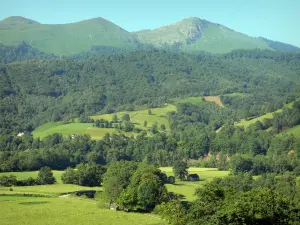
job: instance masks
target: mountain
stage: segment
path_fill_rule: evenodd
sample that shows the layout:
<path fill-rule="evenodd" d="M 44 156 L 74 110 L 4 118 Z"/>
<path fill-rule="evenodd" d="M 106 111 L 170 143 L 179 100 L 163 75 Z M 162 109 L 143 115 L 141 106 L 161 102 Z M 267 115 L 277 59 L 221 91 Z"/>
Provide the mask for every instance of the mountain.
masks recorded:
<path fill-rule="evenodd" d="M 235 49 L 251 49 L 255 48 L 266 49 L 272 49 L 265 42 L 260 39 L 248 36 L 244 34 L 237 32 L 222 25 L 214 23 L 198 18 L 190 18 L 184 19 L 176 23 L 153 30 L 146 30 L 134 33 L 138 40 L 143 43 L 153 44 L 159 46 L 176 44 L 182 50 L 190 52 L 199 51 L 204 51 L 216 53 L 222 53 L 229 52 Z"/>
<path fill-rule="evenodd" d="M 204 51 L 214 53 L 226 53 L 238 49 L 256 49 L 254 48 L 284 51 L 299 51 L 299 48 L 294 46 L 261 38 L 252 37 L 235 31 L 225 26 L 194 17 L 184 19 L 178 22 L 152 30 L 144 30 L 136 32 L 129 32 L 113 23 L 102 18 L 101 17 L 68 24 L 41 24 L 35 21 L 22 17 L 14 16 L 0 21 L 0 44 L 9 45 L 17 45 L 24 42 L 41 51 L 58 55 L 72 55 L 87 51 L 96 46 L 108 47 L 110 49 L 118 49 L 127 50 L 150 46 L 161 48 L 165 47 L 188 52 L 195 52 Z"/>
<path fill-rule="evenodd" d="M 9 17 L 1 21 L 0 20 L 0 25 L 11 25 L 28 24 L 39 24 L 38 22 L 33 20 L 29 19 L 19 16 L 13 16 Z"/>
<path fill-rule="evenodd" d="M 16 45 L 22 42 L 25 42 L 34 47 L 45 52 L 60 55 L 67 55 L 74 54 L 89 50 L 93 46 L 100 46 L 100 45 L 120 48 L 127 47 L 136 47 L 136 41 L 129 32 L 114 24 L 102 18 L 98 18 L 67 24 L 42 24 L 20 17 L 10 17 L 0 22 L 0 43 L 7 45 Z"/>
<path fill-rule="evenodd" d="M 261 37 L 258 38 L 260 39 L 266 43 L 269 47 L 275 50 L 283 52 L 300 52 L 300 48 L 292 45 L 276 41 L 274 41 Z"/>

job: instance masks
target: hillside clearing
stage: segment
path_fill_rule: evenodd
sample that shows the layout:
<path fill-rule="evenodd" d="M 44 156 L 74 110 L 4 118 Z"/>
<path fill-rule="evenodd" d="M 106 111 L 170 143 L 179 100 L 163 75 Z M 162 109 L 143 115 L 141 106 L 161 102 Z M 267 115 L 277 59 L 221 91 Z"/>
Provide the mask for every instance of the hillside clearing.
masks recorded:
<path fill-rule="evenodd" d="M 220 96 L 204 96 L 204 100 L 208 102 L 215 102 L 218 106 L 223 107 L 224 107 L 224 106 L 221 100 Z"/>
<path fill-rule="evenodd" d="M 92 123 L 82 123 L 76 122 L 74 123 L 64 124 L 61 122 L 52 122 L 42 125 L 35 129 L 32 133 L 34 138 L 38 138 L 42 139 L 48 136 L 56 133 L 60 133 L 65 137 L 75 134 L 86 134 L 90 135 L 91 139 L 96 140 L 102 139 L 107 133 L 114 134 L 123 134 L 127 136 L 135 136 L 139 133 L 131 132 L 124 132 L 118 129 L 110 128 L 102 128 L 94 127 Z M 130 116 L 131 122 L 134 123 L 135 127 L 144 130 L 149 131 L 153 124 L 157 123 L 159 129 L 161 124 L 165 124 L 167 132 L 170 129 L 168 120 L 167 115 L 169 112 L 176 111 L 176 106 L 170 104 L 166 104 L 166 106 L 161 108 L 155 108 L 151 109 L 151 115 L 148 114 L 148 110 L 143 110 L 127 112 L 121 112 L 115 114 L 121 119 L 125 113 L 128 113 Z M 102 114 L 104 115 L 98 115 L 91 116 L 89 117 L 95 120 L 100 119 L 111 121 L 114 114 Z M 144 121 L 147 121 L 147 127 L 144 127 Z"/>
<path fill-rule="evenodd" d="M 202 168 L 190 167 L 188 170 L 189 174 L 198 174 L 201 180 L 197 182 L 181 181 L 178 179 L 176 179 L 175 185 L 167 184 L 166 186 L 169 192 L 174 192 L 174 193 L 183 195 L 185 200 L 191 201 L 195 199 L 194 193 L 196 189 L 200 187 L 207 182 L 210 181 L 215 178 L 219 178 L 223 177 L 228 176 L 229 172 L 230 171 L 219 171 L 215 168 Z M 174 176 L 172 167 L 160 167 L 161 171 L 166 173 L 169 176 Z"/>
<path fill-rule="evenodd" d="M 276 113 L 280 113 L 282 112 L 284 108 L 290 108 L 292 107 L 294 102 L 290 102 L 292 103 L 285 104 L 282 108 L 277 110 L 273 112 L 267 113 L 264 115 L 248 120 L 241 120 L 241 121 L 236 123 L 235 125 L 238 126 L 242 127 L 243 125 L 246 128 L 258 121 L 263 122 L 264 119 L 272 119 L 274 115 L 272 114 Z"/>
<path fill-rule="evenodd" d="M 202 103 L 203 101 L 203 97 L 188 97 L 186 98 L 175 98 L 171 99 L 171 102 L 175 104 L 185 103 L 196 104 L 196 105 Z"/>

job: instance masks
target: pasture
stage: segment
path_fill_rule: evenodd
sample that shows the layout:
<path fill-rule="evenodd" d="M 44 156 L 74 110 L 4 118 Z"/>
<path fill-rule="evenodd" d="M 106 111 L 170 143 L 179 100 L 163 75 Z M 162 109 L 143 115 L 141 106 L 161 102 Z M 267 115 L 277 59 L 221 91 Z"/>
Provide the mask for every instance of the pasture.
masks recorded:
<path fill-rule="evenodd" d="M 189 174 L 198 174 L 201 180 L 197 182 L 181 181 L 178 179 L 176 179 L 175 185 L 167 184 L 166 186 L 169 192 L 174 192 L 174 193 L 183 195 L 185 200 L 191 201 L 195 199 L 194 194 L 195 190 L 200 187 L 207 182 L 210 181 L 215 178 L 221 178 L 229 175 L 229 171 L 219 171 L 215 168 L 198 168 L 192 167 L 188 170 Z M 174 176 L 173 172 L 172 167 L 160 167 L 161 171 L 166 173 L 169 176 Z"/>
<path fill-rule="evenodd" d="M 284 108 L 291 108 L 293 106 L 293 102 L 292 102 L 288 104 L 285 104 L 282 108 L 277 110 L 273 112 L 267 113 L 258 117 L 252 119 L 246 120 L 242 120 L 236 123 L 235 125 L 238 126 L 242 127 L 243 125 L 246 128 L 258 121 L 263 122 L 264 119 L 272 119 L 274 115 L 272 114 L 276 113 L 280 113 L 282 112 Z"/>
<path fill-rule="evenodd" d="M 135 127 L 143 129 L 150 129 L 154 123 L 157 123 L 159 128 L 161 124 L 165 124 L 167 130 L 169 129 L 169 125 L 167 115 L 169 112 L 176 111 L 176 106 L 175 106 L 171 104 L 166 104 L 166 106 L 161 108 L 151 108 L 151 115 L 148 114 L 148 109 L 144 110 L 126 112 L 122 112 L 116 113 L 117 117 L 121 119 L 125 113 L 128 113 L 130 117 L 131 122 L 134 123 Z M 112 120 L 114 114 L 104 114 L 102 115 L 97 115 L 91 116 L 89 117 L 95 120 L 100 119 L 102 119 L 110 121 Z M 144 121 L 147 121 L 147 127 L 144 127 Z"/>
<path fill-rule="evenodd" d="M 52 122 L 42 125 L 35 129 L 32 133 L 35 138 L 39 138 L 38 137 L 42 139 L 46 137 L 55 133 L 59 133 L 66 137 L 75 134 L 86 134 L 90 135 L 91 139 L 96 140 L 102 139 L 106 133 L 114 134 L 113 133 L 119 134 L 123 134 L 127 136 L 136 136 L 138 133 L 130 132 L 124 132 L 120 130 L 112 128 L 102 128 L 94 127 L 92 123 L 82 123 L 76 122 L 74 123 L 64 124 L 61 122 Z M 169 129 L 169 125 L 167 115 L 169 112 L 176 111 L 176 106 L 168 104 L 164 107 L 160 108 L 155 108 L 151 109 L 151 115 L 148 114 L 148 110 L 143 110 L 127 112 L 120 112 L 115 114 L 121 119 L 124 114 L 127 113 L 130 115 L 131 122 L 134 123 L 135 127 L 139 128 L 143 130 L 149 131 L 153 124 L 157 123 L 159 130 L 161 124 L 165 124 L 167 132 Z M 90 116 L 93 120 L 102 119 L 111 121 L 114 114 L 104 114 L 102 115 L 96 115 Z M 147 127 L 144 127 L 144 121 L 147 121 Z"/>
<path fill-rule="evenodd" d="M 202 103 L 203 102 L 203 98 L 201 97 L 188 97 L 186 98 L 175 98 L 171 99 L 171 102 L 175 104 L 184 103 L 196 104 L 195 105 Z"/>
<path fill-rule="evenodd" d="M 287 134 L 292 135 L 296 137 L 300 137 L 300 125 L 293 127 L 279 134 L 280 135 L 282 135 Z"/>
<path fill-rule="evenodd" d="M 83 190 L 91 190 L 91 189 L 99 191 L 102 190 L 102 187 L 87 187 L 71 184 L 63 184 L 61 180 L 61 175 L 62 175 L 64 171 L 55 171 L 54 169 L 53 174 L 56 179 L 56 183 L 51 185 L 47 185 L 27 186 L 19 186 L 13 187 L 13 191 L 10 191 L 8 187 L 0 187 L 0 194 L 18 194 L 22 193 L 31 194 L 35 194 L 48 195 L 57 196 L 63 193 L 74 192 L 74 191 Z M 28 172 L 14 172 L 0 173 L 0 176 L 5 175 L 7 176 L 12 175 L 16 176 L 18 180 L 27 179 L 30 177 L 36 178 L 38 174 L 38 171 L 32 171 Z"/>
<path fill-rule="evenodd" d="M 94 225 L 120 225 L 118 224 L 127 225 L 163 225 L 165 222 L 155 215 L 119 212 L 99 208 L 96 201 L 78 198 L 51 198 L 41 197 L 37 198 L 31 197 L 4 196 L 0 196 L 0 204 L 1 210 L 0 217 L 1 225 L 19 225 L 17 224 L 44 225 L 62 225 L 66 224 L 79 225 L 85 224 Z"/>

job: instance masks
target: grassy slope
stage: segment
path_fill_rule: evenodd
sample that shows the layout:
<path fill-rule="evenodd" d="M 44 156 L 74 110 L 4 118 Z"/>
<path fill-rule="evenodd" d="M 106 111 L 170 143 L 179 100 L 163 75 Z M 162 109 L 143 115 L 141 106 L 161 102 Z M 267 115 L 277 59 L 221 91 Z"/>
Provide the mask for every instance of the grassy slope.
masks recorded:
<path fill-rule="evenodd" d="M 190 97 L 186 98 L 175 98 L 171 99 L 171 102 L 175 104 L 182 103 L 187 103 L 196 104 L 196 105 L 202 102 L 203 102 L 202 97 Z"/>
<path fill-rule="evenodd" d="M 173 192 L 175 193 L 184 195 L 186 200 L 190 201 L 195 199 L 194 194 L 195 190 L 200 187 L 206 182 L 218 177 L 224 177 L 228 175 L 230 173 L 227 171 L 218 171 L 217 169 L 211 168 L 189 168 L 189 173 L 191 174 L 195 173 L 199 175 L 200 179 L 200 181 L 199 182 L 195 182 L 181 181 L 177 179 L 175 185 L 168 184 L 166 185 L 169 192 Z M 165 172 L 168 176 L 173 175 L 172 167 L 160 167 L 161 171 Z"/>
<path fill-rule="evenodd" d="M 171 44 L 178 43 L 182 44 L 181 49 L 190 52 L 205 51 L 215 53 L 222 53 L 229 52 L 235 49 L 252 49 L 256 48 L 265 49 L 270 49 L 267 43 L 258 38 L 248 36 L 230 29 L 226 27 L 197 18 L 187 18 L 175 23 L 153 30 L 146 30 L 134 33 L 140 41 L 156 45 Z"/>
<path fill-rule="evenodd" d="M 280 135 L 286 135 L 284 134 L 294 135 L 296 137 L 300 137 L 300 125 L 298 125 L 296 126 L 291 128 L 282 132 L 283 133 L 277 134 Z"/>
<path fill-rule="evenodd" d="M 37 48 L 45 52 L 61 55 L 67 55 L 79 53 L 83 51 L 88 51 L 93 46 L 98 45 L 102 45 L 116 47 L 135 46 L 134 42 L 135 40 L 130 33 L 126 31 L 114 24 L 102 18 L 97 18 L 95 19 L 68 24 L 51 25 L 41 24 L 31 24 L 21 23 L 14 25 L 0 24 L 0 43 L 7 45 L 15 45 L 24 41 Z"/>
<path fill-rule="evenodd" d="M 229 52 L 235 49 L 252 49 L 256 48 L 265 49 L 270 49 L 266 43 L 261 40 L 257 38 L 251 37 L 246 35 L 229 29 L 222 26 L 210 25 L 209 27 L 204 29 L 202 37 L 197 40 L 197 41 L 190 45 L 186 45 L 182 47 L 183 50 L 191 52 L 200 50 L 215 53 L 224 53 Z"/>
<path fill-rule="evenodd" d="M 68 124 L 52 123 L 47 123 L 37 128 L 33 131 L 33 135 L 35 138 L 39 137 L 42 139 L 45 137 L 55 133 L 60 133 L 66 136 L 74 134 L 90 134 L 91 138 L 96 140 L 100 139 L 104 137 L 106 133 L 122 133 L 121 131 L 115 129 L 107 128 L 101 128 L 93 127 L 93 124 L 89 123 L 72 123 Z M 134 126 L 143 129 L 150 129 L 152 125 L 157 122 L 159 128 L 161 124 L 166 124 L 166 129 L 169 130 L 168 120 L 166 117 L 167 113 L 172 111 L 176 111 L 176 107 L 169 104 L 162 108 L 157 108 L 151 109 L 153 115 L 148 115 L 148 110 L 143 110 L 128 112 L 120 112 L 116 114 L 120 118 L 126 113 L 130 114 L 131 121 L 136 125 Z M 112 120 L 113 114 L 105 114 L 103 115 L 99 115 L 91 116 L 91 118 L 95 119 L 104 119 L 110 121 Z M 131 132 L 123 133 L 127 136 L 136 135 L 136 133 Z M 147 121 L 147 128 L 144 127 L 144 121 Z"/>
<path fill-rule="evenodd" d="M 247 120 L 243 120 L 237 123 L 236 122 L 236 126 L 242 126 L 240 127 L 244 126 L 245 128 L 258 121 L 263 122 L 264 119 L 272 119 L 273 117 L 273 113 L 278 113 L 282 112 L 283 109 L 284 108 L 289 107 L 287 108 L 291 108 L 293 104 L 293 102 L 288 104 L 287 104 L 283 106 L 283 108 L 279 109 L 277 111 L 269 113 L 266 114 L 253 119 Z"/>
<path fill-rule="evenodd" d="M 1 206 L 0 220 L 2 225 L 12 225 L 23 224 L 38 225 L 42 224 L 60 225 L 66 224 L 79 225 L 85 224 L 96 225 L 138 225 L 142 224 L 149 225 L 165 224 L 161 219 L 149 214 L 143 214 L 119 212 L 98 208 L 96 202 L 84 199 L 80 199 L 74 198 L 70 199 L 56 198 L 40 198 L 8 197 L 0 197 L 0 208 Z"/>

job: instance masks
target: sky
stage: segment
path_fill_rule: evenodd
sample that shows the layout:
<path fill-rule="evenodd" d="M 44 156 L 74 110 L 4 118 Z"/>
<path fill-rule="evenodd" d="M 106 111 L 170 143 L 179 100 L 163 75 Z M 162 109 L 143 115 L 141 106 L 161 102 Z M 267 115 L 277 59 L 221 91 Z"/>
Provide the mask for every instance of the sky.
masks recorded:
<path fill-rule="evenodd" d="M 41 23 L 54 24 L 68 23 L 98 17 L 102 17 L 120 26 L 128 31 L 136 31 L 144 29 L 153 29 L 176 22 L 184 18 L 195 17 L 222 24 L 232 29 L 251 36 L 268 38 L 274 40 L 292 44 L 300 47 L 300 0 L 152 0 L 148 1 L 138 0 L 35 0 L 0 0 L 0 20 L 12 16 L 23 16 L 37 21 Z"/>

